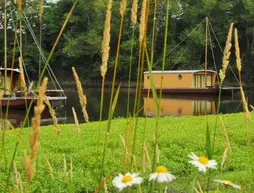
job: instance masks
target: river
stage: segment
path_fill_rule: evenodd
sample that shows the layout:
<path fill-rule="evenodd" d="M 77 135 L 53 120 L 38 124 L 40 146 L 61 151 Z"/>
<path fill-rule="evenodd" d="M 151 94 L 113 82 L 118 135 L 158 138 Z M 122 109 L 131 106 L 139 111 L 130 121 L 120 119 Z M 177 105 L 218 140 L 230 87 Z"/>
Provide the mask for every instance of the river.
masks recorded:
<path fill-rule="evenodd" d="M 181 96 L 177 95 L 173 96 L 166 95 L 161 98 L 161 116 L 186 116 L 184 115 L 193 116 L 215 114 L 217 111 L 218 99 L 217 97 L 197 96 Z M 80 123 L 84 122 L 84 120 L 79 102 L 78 95 L 75 88 L 64 88 L 67 98 L 66 103 L 56 105 L 55 107 L 56 113 L 59 123 L 73 123 L 74 121 L 72 113 L 72 107 L 76 108 L 75 109 Z M 88 111 L 90 121 L 98 121 L 100 112 L 100 88 L 90 87 L 92 88 L 84 88 L 84 91 L 87 97 L 87 113 Z M 231 113 L 242 112 L 243 110 L 240 94 L 238 93 L 231 96 L 222 96 L 222 98 L 219 113 L 225 114 L 226 113 Z M 127 111 L 127 100 L 128 96 L 127 87 L 120 90 L 118 102 L 115 110 L 114 117 L 126 117 Z M 140 116 L 153 116 L 156 114 L 156 110 L 153 99 L 144 95 L 141 98 L 140 103 L 141 109 Z M 14 127 L 19 127 L 23 121 L 25 113 L 23 110 L 11 109 L 9 112 L 8 118 Z M 111 89 L 106 88 L 104 94 L 104 102 L 102 115 L 102 119 L 106 121 L 108 114 L 110 97 Z M 44 112 L 42 116 L 42 124 L 45 125 L 52 124 L 52 121 L 49 112 Z M 133 88 L 130 94 L 130 111 L 132 114 L 133 111 L 135 95 L 135 90 Z M 254 92 L 248 91 L 246 93 L 246 98 L 249 104 L 254 104 Z M 6 113 L 2 110 L 2 118 Z M 31 113 L 29 119 L 32 117 Z"/>

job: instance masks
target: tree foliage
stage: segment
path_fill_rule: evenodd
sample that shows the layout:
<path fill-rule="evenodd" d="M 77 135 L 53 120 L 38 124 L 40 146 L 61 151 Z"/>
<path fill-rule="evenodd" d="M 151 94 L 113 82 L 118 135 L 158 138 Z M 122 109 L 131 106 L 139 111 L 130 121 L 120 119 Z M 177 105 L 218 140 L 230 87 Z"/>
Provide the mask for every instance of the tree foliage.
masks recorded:
<path fill-rule="evenodd" d="M 237 0 L 233 1 L 223 0 L 172 0 L 170 6 L 170 15 L 168 39 L 168 51 L 166 69 L 196 69 L 203 68 L 205 52 L 205 17 L 209 18 L 210 33 L 212 42 L 208 41 L 208 67 L 214 70 L 213 53 L 216 60 L 216 67 L 220 69 L 222 54 L 221 48 L 224 47 L 227 31 L 230 23 L 233 22 L 239 31 L 240 37 L 241 54 L 243 61 L 243 72 L 246 80 L 254 81 L 254 65 L 253 61 L 254 57 L 254 2 L 251 0 Z M 89 80 L 100 80 L 101 46 L 107 0 L 78 0 L 76 8 L 58 45 L 51 62 L 51 66 L 56 73 L 58 78 L 65 80 L 67 76 L 71 74 L 71 65 L 82 71 L 81 78 Z M 46 2 L 44 5 L 44 13 L 42 29 L 42 48 L 46 55 L 52 47 L 67 14 L 75 0 L 60 0 L 55 3 Z M 130 58 L 132 26 L 131 21 L 131 6 L 132 2 L 128 1 L 124 22 L 117 79 L 122 80 L 126 80 L 128 76 L 128 69 Z M 160 69 L 162 55 L 164 36 L 166 5 L 165 0 L 157 0 L 156 26 L 155 41 L 155 50 L 154 69 Z M 25 63 L 30 73 L 35 76 L 38 72 L 38 62 L 39 54 L 33 39 L 24 21 L 23 31 L 24 30 L 23 50 Z M 119 11 L 120 5 L 120 1 L 113 1 L 111 28 L 110 58 L 107 76 L 109 81 L 112 74 L 117 43 L 120 21 L 120 16 Z M 33 30 L 37 38 L 39 38 L 39 6 L 37 1 L 27 0 L 23 6 Z M 8 65 L 10 65 L 12 55 L 14 36 L 14 32 L 13 21 L 19 19 L 24 20 L 16 5 L 13 3 L 9 5 L 15 12 L 14 18 L 11 17 L 11 9 L 8 9 L 8 27 L 8 40 Z M 151 43 L 152 25 L 154 20 L 153 13 L 153 9 L 155 5 L 155 1 L 151 0 L 148 25 L 147 38 L 147 45 L 150 53 Z M 3 29 L 3 20 L 4 16 L 2 7 L 1 5 L 0 24 L 0 38 L 1 42 L 0 51 L 0 58 L 1 66 L 3 63 L 4 50 L 3 41 L 4 36 Z M 131 74 L 134 81 L 136 73 L 135 71 L 138 61 L 138 41 L 135 40 L 133 60 L 134 72 Z M 135 39 L 138 40 L 138 26 L 135 26 L 136 30 Z M 139 1 L 139 13 L 141 9 L 141 1 Z M 234 65 L 234 58 L 230 64 Z M 215 39 L 213 33 L 217 35 Z M 18 57 L 18 48 L 16 54 Z"/>

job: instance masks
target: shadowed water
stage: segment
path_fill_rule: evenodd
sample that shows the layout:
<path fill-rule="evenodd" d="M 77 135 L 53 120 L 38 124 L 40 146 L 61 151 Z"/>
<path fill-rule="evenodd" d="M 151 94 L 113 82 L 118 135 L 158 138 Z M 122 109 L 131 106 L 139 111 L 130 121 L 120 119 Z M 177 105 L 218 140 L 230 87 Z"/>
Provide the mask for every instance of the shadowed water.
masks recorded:
<path fill-rule="evenodd" d="M 161 116 L 186 116 L 184 115 L 192 116 L 214 114 L 216 113 L 218 101 L 217 97 L 211 96 L 197 96 L 193 95 L 189 96 L 169 95 L 164 95 L 161 100 Z M 84 120 L 79 102 L 78 95 L 75 88 L 65 88 L 65 93 L 67 97 L 66 104 L 63 102 L 59 104 L 54 104 L 54 106 L 59 123 L 73 123 L 74 121 L 72 113 L 72 107 L 76 108 L 75 109 L 80 123 L 84 122 Z M 100 88 L 96 88 L 84 88 L 84 91 L 87 97 L 87 109 L 90 121 L 98 121 L 100 112 Z M 231 113 L 242 112 L 243 110 L 240 94 L 238 93 L 231 96 L 222 96 L 222 98 L 219 113 Z M 154 116 L 156 113 L 156 109 L 154 104 L 154 100 L 146 95 L 142 95 L 140 102 L 140 116 Z M 126 117 L 127 111 L 127 103 L 128 93 L 126 88 L 122 88 L 120 92 L 117 105 L 115 110 L 114 117 Z M 15 127 L 19 127 L 23 121 L 26 113 L 24 110 L 14 109 L 9 110 L 8 118 L 9 122 Z M 106 87 L 104 95 L 104 102 L 103 106 L 102 119 L 106 120 L 108 116 L 111 89 L 107 88 Z M 48 111 L 46 109 L 42 116 L 42 125 L 52 124 L 52 120 Z M 130 95 L 130 113 L 133 113 L 135 94 L 135 90 L 132 88 Z M 246 97 L 249 104 L 254 104 L 254 92 L 247 92 Z M 1 118 L 6 116 L 5 110 L 2 110 Z M 28 119 L 31 120 L 32 114 L 31 112 Z M 4 120 L 0 123 L 3 124 Z M 11 126 L 9 126 L 10 130 Z"/>

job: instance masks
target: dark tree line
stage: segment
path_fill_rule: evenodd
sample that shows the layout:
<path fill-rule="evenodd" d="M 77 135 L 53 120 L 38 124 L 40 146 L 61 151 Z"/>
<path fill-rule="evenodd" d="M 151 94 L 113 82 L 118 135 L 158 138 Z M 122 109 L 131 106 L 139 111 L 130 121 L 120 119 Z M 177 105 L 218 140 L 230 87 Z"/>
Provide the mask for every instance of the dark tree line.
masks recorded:
<path fill-rule="evenodd" d="M 254 82 L 254 4 L 253 0 L 236 0 L 232 1 L 224 0 L 172 0 L 170 4 L 170 14 L 168 38 L 168 51 L 166 69 L 198 69 L 203 68 L 205 51 L 205 19 L 207 16 L 212 27 L 209 30 L 212 42 L 208 41 L 208 68 L 214 69 L 213 57 L 211 47 L 212 47 L 215 60 L 218 69 L 221 65 L 222 54 L 220 46 L 223 50 L 229 25 L 232 21 L 239 31 L 242 62 L 245 81 Z M 75 66 L 82 78 L 86 80 L 100 80 L 101 50 L 101 44 L 104 26 L 105 12 L 107 4 L 107 0 L 79 0 L 77 5 L 60 41 L 50 63 L 57 77 L 61 80 L 72 79 L 71 74 L 71 67 Z M 42 30 L 42 48 L 46 55 L 49 53 L 59 32 L 67 14 L 73 4 L 74 0 L 60 0 L 56 3 L 44 3 L 44 10 Z M 165 22 L 166 5 L 166 1 L 162 0 L 151 0 L 148 26 L 147 41 L 148 50 L 151 48 L 151 42 L 152 26 L 154 18 L 153 13 L 155 2 L 157 5 L 155 38 L 154 65 L 154 69 L 160 69 L 161 65 L 160 59 L 162 59 Z M 131 8 L 132 0 L 129 1 L 124 23 L 117 78 L 119 80 L 128 80 L 128 73 L 132 31 L 131 16 Z M 29 74 L 35 79 L 38 75 L 38 63 L 39 53 L 26 25 L 24 23 L 23 32 L 24 36 L 23 41 L 23 57 Z M 120 1 L 113 1 L 111 29 L 111 45 L 109 66 L 107 76 L 108 81 L 111 80 L 116 49 L 120 20 L 119 9 L 120 5 Z M 26 14 L 37 38 L 39 39 L 40 25 L 38 14 L 39 8 L 38 1 L 26 0 Z M 13 21 L 20 19 L 16 11 L 10 12 L 14 8 L 10 2 L 8 10 L 8 65 L 10 65 L 12 56 L 14 36 Z M 1 0 L 0 51 L 0 63 L 3 65 L 4 48 L 3 15 L 3 0 Z M 137 40 L 134 49 L 133 61 L 134 70 L 132 74 L 133 79 L 135 81 L 138 52 L 138 26 L 137 24 L 135 37 Z M 232 48 L 231 66 L 235 69 L 234 51 Z M 139 12 L 140 12 L 142 1 L 139 1 Z M 16 56 L 20 53 L 17 47 Z M 216 38 L 212 34 L 216 33 Z"/>

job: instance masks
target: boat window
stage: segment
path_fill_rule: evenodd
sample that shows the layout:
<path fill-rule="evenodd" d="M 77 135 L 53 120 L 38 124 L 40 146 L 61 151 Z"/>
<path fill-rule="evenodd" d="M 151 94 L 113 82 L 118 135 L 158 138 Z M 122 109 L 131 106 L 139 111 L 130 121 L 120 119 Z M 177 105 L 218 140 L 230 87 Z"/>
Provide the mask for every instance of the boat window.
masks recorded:
<path fill-rule="evenodd" d="M 182 75 L 180 73 L 178 76 L 179 81 L 180 80 L 182 79 Z"/>

